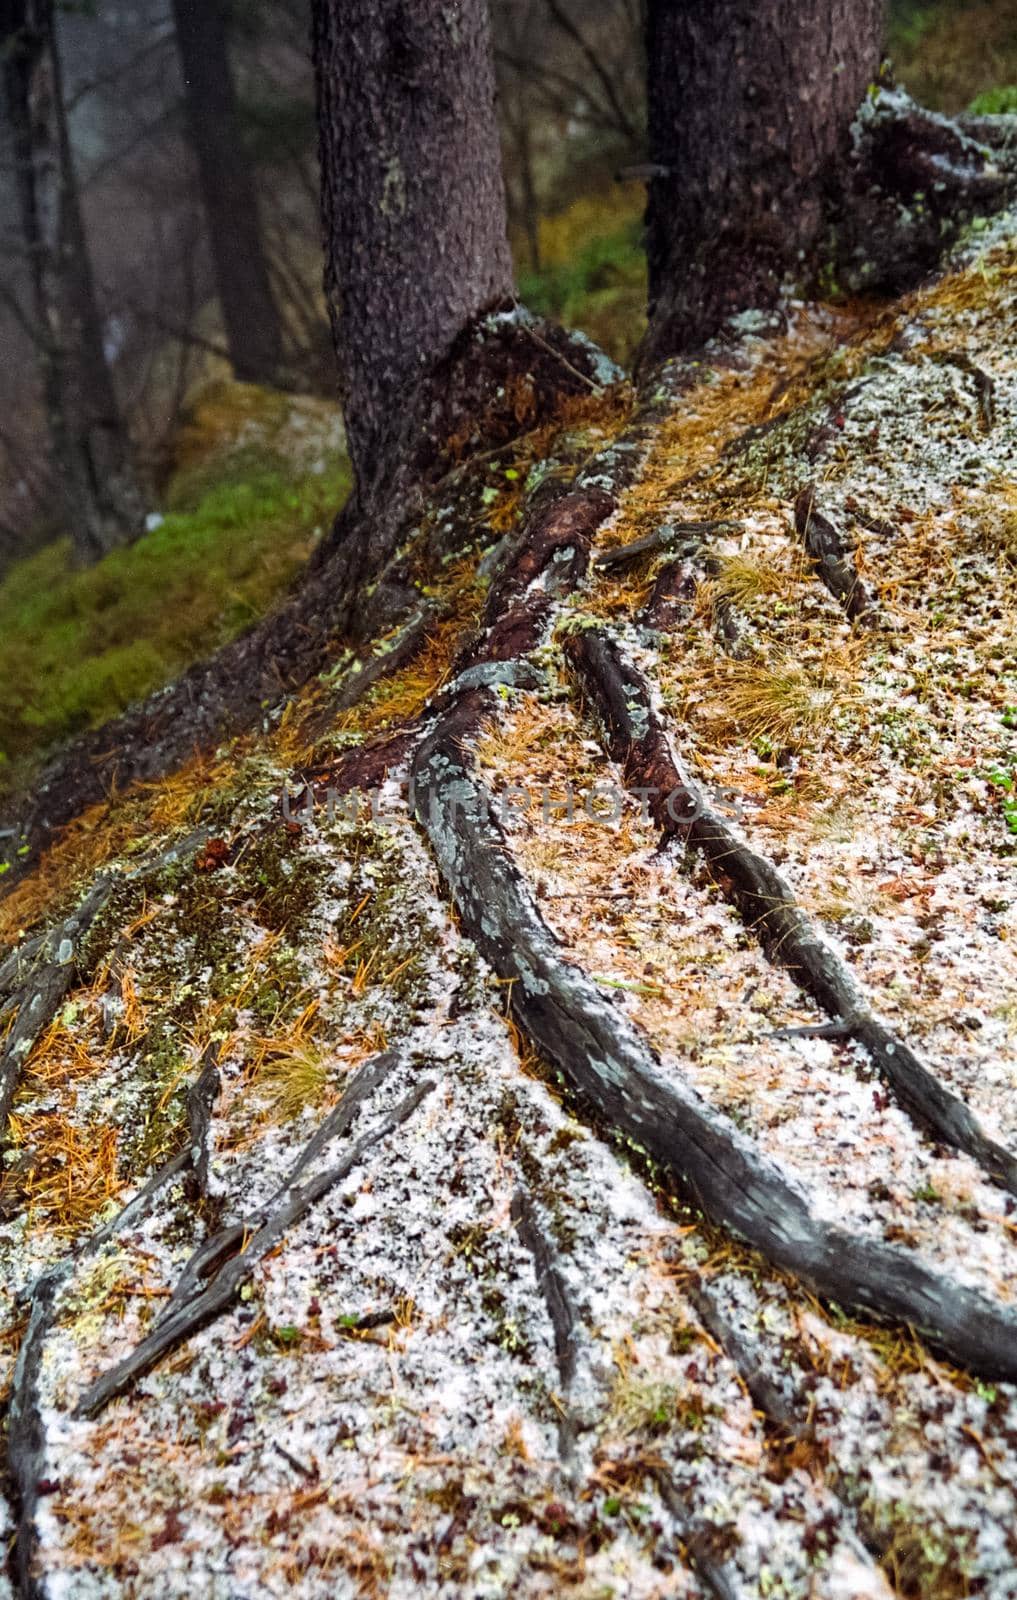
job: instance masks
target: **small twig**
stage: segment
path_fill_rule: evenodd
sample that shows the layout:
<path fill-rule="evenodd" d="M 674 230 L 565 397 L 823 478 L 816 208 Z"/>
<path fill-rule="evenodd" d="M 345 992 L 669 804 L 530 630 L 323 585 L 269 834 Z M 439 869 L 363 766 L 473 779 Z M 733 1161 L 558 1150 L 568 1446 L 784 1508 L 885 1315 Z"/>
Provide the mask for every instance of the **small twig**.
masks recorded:
<path fill-rule="evenodd" d="M 740 532 L 741 524 L 724 519 L 664 523 L 642 538 L 623 545 L 608 547 L 593 556 L 593 565 L 600 570 L 615 570 L 634 564 L 646 556 L 661 550 L 672 550 L 680 544 L 685 553 L 691 556 L 698 554 L 702 548 L 701 541 L 692 536 L 708 534 L 724 529 Z"/>
<path fill-rule="evenodd" d="M 306 1478 L 312 1481 L 317 1481 L 320 1475 L 317 1469 L 309 1467 L 295 1456 L 284 1446 L 277 1439 L 273 1444 L 274 1449 L 293 1469 Z"/>
<path fill-rule="evenodd" d="M 809 1025 L 784 1027 L 768 1033 L 763 1036 L 770 1039 L 786 1040 L 798 1038 L 836 1039 L 848 1037 L 854 1033 L 855 1024 L 851 1021 L 833 1020 L 829 1022 Z"/>
<path fill-rule="evenodd" d="M 526 333 L 547 353 L 554 357 L 579 380 L 587 385 L 598 397 L 603 395 L 604 388 L 573 364 L 562 352 L 558 350 L 540 335 L 530 321 L 525 320 L 522 325 Z M 516 300 L 516 308 L 521 311 L 525 309 Z"/>

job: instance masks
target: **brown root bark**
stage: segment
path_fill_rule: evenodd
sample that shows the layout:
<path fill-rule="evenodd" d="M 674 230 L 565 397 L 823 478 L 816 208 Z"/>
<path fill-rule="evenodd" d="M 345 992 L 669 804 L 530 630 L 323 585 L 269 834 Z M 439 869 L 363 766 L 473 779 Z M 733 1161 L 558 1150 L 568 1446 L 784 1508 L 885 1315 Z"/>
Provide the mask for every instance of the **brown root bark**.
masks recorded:
<path fill-rule="evenodd" d="M 604 724 L 612 757 L 623 766 L 628 784 L 656 791 L 648 803 L 666 839 L 679 841 L 702 856 L 724 892 L 774 963 L 780 965 L 834 1020 L 838 1034 L 860 1042 L 916 1126 L 974 1159 L 995 1182 L 1017 1196 L 1017 1158 L 985 1134 L 974 1115 L 870 1009 L 848 970 L 797 902 L 777 870 L 704 802 L 702 796 L 680 768 L 653 707 L 648 685 L 606 632 L 588 630 L 570 636 L 565 646 Z"/>
<path fill-rule="evenodd" d="M 621 1012 L 603 997 L 593 981 L 561 953 L 511 857 L 483 790 L 463 754 L 464 738 L 491 706 L 475 691 L 426 738 L 414 765 L 416 809 L 463 924 L 500 977 L 510 984 L 515 1019 L 603 1127 L 633 1142 L 672 1173 L 687 1195 L 710 1219 L 758 1249 L 771 1263 L 792 1273 L 827 1300 L 914 1327 L 957 1365 L 1002 1379 L 1017 1379 L 1017 1314 L 926 1266 L 915 1256 L 830 1224 L 813 1212 L 801 1191 L 681 1080 L 665 1075 L 654 1053 Z"/>
<path fill-rule="evenodd" d="M 136 782 L 163 777 L 199 751 L 214 748 L 224 738 L 266 722 L 280 702 L 335 660 L 347 643 L 359 647 L 427 610 L 427 602 L 400 551 L 412 535 L 415 558 L 425 572 L 476 547 L 483 474 L 470 472 L 474 455 L 505 446 L 555 419 L 566 404 L 622 377 L 586 340 L 535 319 L 521 310 L 489 320 L 481 319 L 464 331 L 436 378 L 424 429 L 408 443 L 384 510 L 367 511 L 353 498 L 340 514 L 309 569 L 281 604 L 247 633 L 119 717 L 75 739 L 45 767 L 26 795 L 16 797 L 0 814 L 0 838 L 11 836 L 0 893 L 7 894 L 35 864 L 42 849 L 83 810 Z M 448 518 L 427 517 L 442 497 Z"/>
<path fill-rule="evenodd" d="M 819 510 L 816 503 L 817 493 L 815 483 L 802 488 L 795 501 L 795 527 L 818 576 L 852 621 L 872 623 L 875 608 L 873 600 L 860 576 L 836 525 Z"/>
<path fill-rule="evenodd" d="M 393 1110 L 385 1114 L 356 1140 L 341 1159 L 302 1184 L 297 1181 L 332 1141 L 345 1135 L 372 1094 L 397 1062 L 392 1054 L 377 1058 L 362 1067 L 333 1111 L 304 1148 L 285 1181 L 257 1215 L 228 1226 L 196 1251 L 185 1267 L 171 1299 L 145 1339 L 132 1352 L 89 1385 L 77 1404 L 75 1416 L 93 1416 L 193 1333 L 223 1312 L 259 1262 L 315 1204 L 358 1165 L 366 1151 L 407 1120 L 436 1085 L 434 1080 L 423 1079 Z"/>

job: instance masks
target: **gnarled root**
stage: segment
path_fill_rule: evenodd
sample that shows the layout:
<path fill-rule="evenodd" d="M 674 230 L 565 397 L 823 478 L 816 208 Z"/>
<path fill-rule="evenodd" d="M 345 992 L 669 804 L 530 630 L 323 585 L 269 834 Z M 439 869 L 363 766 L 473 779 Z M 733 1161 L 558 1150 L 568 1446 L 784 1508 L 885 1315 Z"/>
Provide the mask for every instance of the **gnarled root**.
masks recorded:
<path fill-rule="evenodd" d="M 424 1079 L 394 1108 L 363 1133 L 340 1160 L 301 1184 L 297 1181 L 333 1139 L 345 1134 L 367 1100 L 399 1060 L 390 1053 L 362 1066 L 336 1107 L 304 1148 L 284 1182 L 259 1214 L 229 1226 L 199 1248 L 185 1267 L 171 1300 L 146 1337 L 129 1355 L 95 1380 L 81 1396 L 74 1415 L 91 1417 L 194 1332 L 223 1312 L 232 1302 L 237 1290 L 286 1232 L 312 1209 L 316 1202 L 358 1166 L 365 1152 L 407 1121 L 435 1085 L 434 1080 Z"/>
<path fill-rule="evenodd" d="M 679 840 L 702 856 L 725 893 L 773 961 L 788 970 L 797 984 L 833 1018 L 840 1032 L 862 1044 L 908 1114 L 920 1128 L 972 1158 L 1001 1186 L 1017 1195 L 1017 1158 L 986 1135 L 972 1113 L 869 1008 L 846 966 L 798 904 L 774 865 L 751 848 L 709 805 L 681 769 L 655 711 L 647 683 L 605 630 L 586 630 L 570 636 L 565 644 L 606 730 L 610 753 L 623 767 L 631 786 L 655 790 L 649 805 L 666 838 Z"/>

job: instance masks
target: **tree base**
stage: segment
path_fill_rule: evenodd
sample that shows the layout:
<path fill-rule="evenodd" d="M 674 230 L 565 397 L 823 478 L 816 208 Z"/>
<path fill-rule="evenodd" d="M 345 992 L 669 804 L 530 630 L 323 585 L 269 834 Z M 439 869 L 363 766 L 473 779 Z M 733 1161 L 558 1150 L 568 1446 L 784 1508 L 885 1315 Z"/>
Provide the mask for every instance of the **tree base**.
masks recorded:
<path fill-rule="evenodd" d="M 692 245 L 682 271 L 674 271 L 655 305 L 638 364 L 643 372 L 665 358 L 701 347 L 741 312 L 776 307 L 792 278 L 797 292 L 822 296 L 845 293 L 895 296 L 912 289 L 933 272 L 965 223 L 1003 207 L 1017 190 L 1017 145 L 1009 118 L 955 122 L 921 107 L 901 90 L 884 83 L 864 102 L 854 123 L 850 150 L 821 177 L 811 251 L 788 247 L 801 236 L 800 218 L 792 228 L 775 215 L 758 218 L 751 231 L 734 231 Z"/>

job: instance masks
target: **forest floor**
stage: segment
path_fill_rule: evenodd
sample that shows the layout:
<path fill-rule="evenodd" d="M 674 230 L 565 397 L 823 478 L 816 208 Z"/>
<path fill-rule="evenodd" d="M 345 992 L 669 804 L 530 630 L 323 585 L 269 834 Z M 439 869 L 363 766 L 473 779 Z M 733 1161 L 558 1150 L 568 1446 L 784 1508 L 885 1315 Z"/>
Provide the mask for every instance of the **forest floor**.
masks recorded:
<path fill-rule="evenodd" d="M 622 383 L 475 466 L 476 539 L 429 589 L 435 617 L 414 654 L 339 712 L 357 663 L 346 656 L 248 736 L 83 815 L 0 905 L 0 941 L 24 955 L 0 968 L 8 1043 L 22 1025 L 40 960 L 75 972 L 22 1064 L 0 1194 L 0 1359 L 14 1398 L 7 1520 L 47 1597 L 505 1596 L 1011 1599 L 1017 1592 L 1017 1385 L 949 1364 L 917 1334 L 824 1301 L 709 1221 L 635 1142 L 618 1139 L 512 1020 L 512 990 L 480 956 L 401 797 L 407 768 L 388 762 L 376 806 L 284 817 L 279 797 L 435 717 L 538 482 L 596 472 L 631 426 L 633 395 Z M 669 728 L 676 757 L 717 815 L 774 865 L 868 1002 L 1002 1146 L 1017 1152 L 1017 246 L 1012 216 L 974 234 L 943 279 L 896 305 L 788 303 L 776 319 L 748 314 L 702 365 L 664 373 L 637 470 L 596 537 L 589 575 L 555 606 L 529 682 L 497 684 L 497 711 L 471 746 L 475 770 L 505 806 L 508 846 L 563 958 L 589 973 L 610 1013 L 631 1023 L 661 1068 L 808 1196 L 814 1212 L 1012 1310 L 1017 1303 L 1017 1199 L 977 1162 L 921 1130 L 857 1038 L 781 1032 L 829 1020 L 734 908 L 726 879 L 655 828 L 615 764 L 568 640 L 609 635 Z M 224 1292 L 205 1320 L 93 1417 L 73 1414 L 87 1390 L 205 1283 Z M 91 926 L 34 946 L 33 932 L 71 914 L 93 882 L 103 887 Z M 832 526 L 841 552 L 820 566 L 803 541 Z M 209 1240 L 215 1255 L 174 1292 L 186 1263 Z M 814 522 L 794 513 L 812 485 Z"/>

